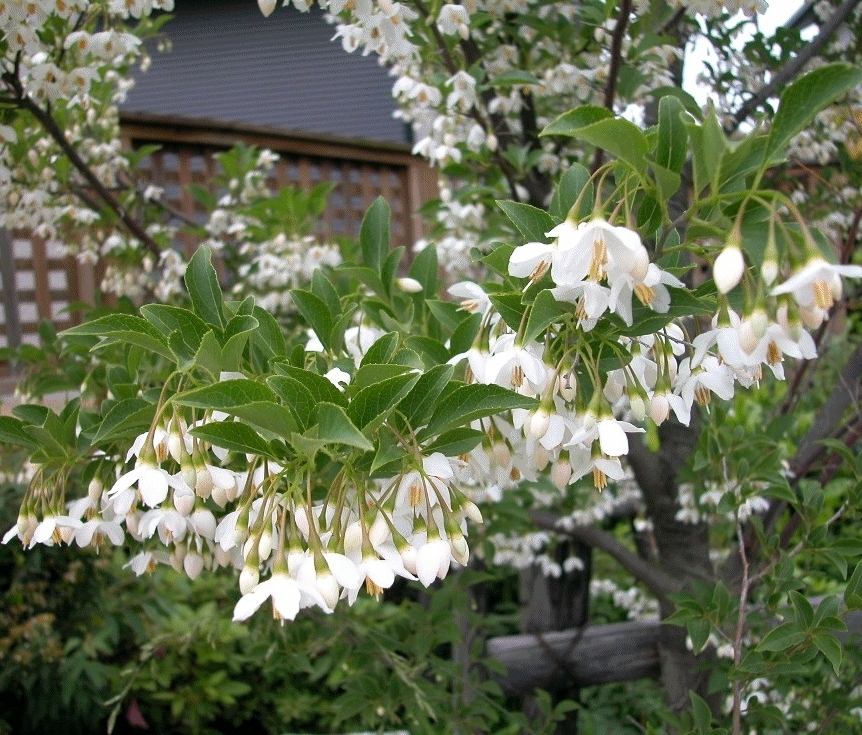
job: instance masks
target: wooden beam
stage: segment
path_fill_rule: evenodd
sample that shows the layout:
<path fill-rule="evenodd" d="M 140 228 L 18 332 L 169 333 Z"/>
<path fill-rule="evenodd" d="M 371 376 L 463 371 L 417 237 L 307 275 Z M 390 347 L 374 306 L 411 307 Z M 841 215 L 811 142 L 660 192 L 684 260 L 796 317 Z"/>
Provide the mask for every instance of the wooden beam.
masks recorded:
<path fill-rule="evenodd" d="M 487 654 L 502 663 L 506 670 L 506 674 L 493 674 L 493 678 L 507 694 L 519 694 L 532 693 L 536 688 L 551 689 L 561 679 L 569 679 L 580 686 L 658 677 L 660 672 L 658 649 L 660 625 L 658 620 L 632 621 L 549 633 L 508 636 L 492 638 L 487 641 Z"/>

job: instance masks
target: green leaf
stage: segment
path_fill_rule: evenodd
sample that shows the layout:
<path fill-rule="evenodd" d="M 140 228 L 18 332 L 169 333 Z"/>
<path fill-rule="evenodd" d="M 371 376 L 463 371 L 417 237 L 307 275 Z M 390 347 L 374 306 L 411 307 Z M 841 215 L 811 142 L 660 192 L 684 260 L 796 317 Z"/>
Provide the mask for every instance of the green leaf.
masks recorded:
<path fill-rule="evenodd" d="M 789 597 L 794 609 L 794 619 L 798 627 L 803 630 L 807 630 L 811 628 L 814 617 L 814 610 L 807 598 L 795 590 L 790 590 Z"/>
<path fill-rule="evenodd" d="M 708 704 L 692 690 L 689 690 L 689 695 L 692 706 L 692 715 L 699 734 L 700 735 L 709 735 L 712 730 L 712 713 Z"/>
<path fill-rule="evenodd" d="M 834 635 L 827 633 L 816 633 L 813 638 L 813 643 L 827 658 L 832 666 L 835 674 L 838 675 L 840 666 L 842 659 L 842 648 L 840 643 Z"/>
<path fill-rule="evenodd" d="M 426 299 L 434 298 L 437 294 L 438 290 L 438 257 L 436 248 L 433 244 L 429 244 L 420 251 L 415 257 L 408 272 L 408 276 L 418 281 L 422 286 L 423 294 Z"/>
<path fill-rule="evenodd" d="M 439 452 L 448 457 L 458 456 L 469 452 L 481 443 L 486 436 L 485 432 L 466 427 L 462 427 L 445 432 L 436 437 L 432 442 L 422 448 L 424 452 Z"/>
<path fill-rule="evenodd" d="M 688 137 L 683 117 L 685 111 L 680 101 L 675 96 L 665 96 L 659 101 L 656 158 L 656 162 L 662 167 L 677 174 L 681 172 L 687 156 Z"/>
<path fill-rule="evenodd" d="M 708 186 L 715 186 L 717 173 L 724 155 L 728 149 L 728 142 L 713 107 L 709 111 L 702 125 L 685 123 L 692 142 L 693 160 L 694 194 L 700 194 Z"/>
<path fill-rule="evenodd" d="M 784 651 L 804 641 L 807 635 L 793 622 L 786 622 L 767 632 L 768 633 L 757 647 L 757 651 L 771 651 L 775 652 Z"/>
<path fill-rule="evenodd" d="M 17 446 L 30 450 L 34 450 L 38 448 L 38 443 L 31 436 L 28 432 L 26 424 L 19 419 L 9 416 L 0 416 L 0 442 Z"/>
<path fill-rule="evenodd" d="M 699 653 L 704 647 L 708 641 L 711 628 L 709 621 L 704 618 L 695 618 L 686 621 L 686 627 L 692 642 L 692 647 L 695 654 Z"/>
<path fill-rule="evenodd" d="M 112 405 L 102 420 L 92 441 L 93 444 L 124 437 L 136 436 L 149 429 L 155 416 L 156 406 L 149 402 L 139 398 L 131 398 L 116 403 Z"/>
<path fill-rule="evenodd" d="M 222 362 L 223 370 L 232 371 L 239 371 L 242 363 L 242 357 L 246 346 L 252 334 L 259 326 L 258 321 L 251 315 L 237 315 L 230 320 L 224 330 L 222 352 Z"/>
<path fill-rule="evenodd" d="M 275 369 L 283 376 L 291 378 L 302 385 L 309 393 L 315 402 L 328 402 L 346 407 L 347 402 L 342 392 L 326 377 L 313 372 L 285 364 L 278 364 Z M 279 376 L 272 376 L 266 380 L 271 387 L 284 397 Z"/>
<path fill-rule="evenodd" d="M 287 349 L 283 332 L 277 321 L 270 313 L 258 306 L 254 307 L 253 315 L 259 325 L 252 335 L 252 345 L 261 352 L 265 360 L 284 357 Z"/>
<path fill-rule="evenodd" d="M 549 326 L 569 313 L 554 297 L 550 290 L 546 289 L 538 294 L 531 307 L 527 321 L 527 325 L 523 337 L 524 343 L 534 341 Z"/>
<path fill-rule="evenodd" d="M 516 246 L 512 245 L 498 244 L 487 254 L 478 258 L 479 261 L 486 265 L 492 270 L 504 278 L 508 277 L 508 266 L 511 255 Z"/>
<path fill-rule="evenodd" d="M 94 336 L 130 344 L 136 345 L 174 361 L 175 357 L 168 345 L 168 341 L 160 331 L 142 317 L 119 313 L 113 313 L 68 329 L 62 333 L 64 337 Z"/>
<path fill-rule="evenodd" d="M 345 444 L 366 451 L 373 450 L 373 445 L 352 422 L 350 418 L 340 406 L 324 402 L 317 405 L 317 418 L 319 425 L 318 438 L 331 443 Z"/>
<path fill-rule="evenodd" d="M 610 112 L 602 108 L 591 107 L 585 108 L 581 107 L 564 114 L 545 128 L 539 135 L 563 135 L 579 139 L 606 151 L 620 160 L 627 163 L 638 172 L 642 174 L 646 172 L 646 161 L 644 157 L 650 148 L 645 134 L 634 124 L 625 119 L 612 117 Z"/>
<path fill-rule="evenodd" d="M 395 332 L 388 332 L 380 337 L 371 345 L 366 353 L 362 358 L 361 365 L 380 364 L 389 363 L 398 345 L 399 335 Z"/>
<path fill-rule="evenodd" d="M 862 560 L 856 566 L 847 583 L 844 593 L 845 606 L 849 609 L 862 609 Z"/>
<path fill-rule="evenodd" d="M 389 250 L 390 244 L 390 221 L 391 213 L 389 205 L 383 197 L 378 197 L 365 214 L 360 229 L 360 247 L 364 264 L 378 274 Z"/>
<path fill-rule="evenodd" d="M 304 384 L 292 376 L 270 376 L 266 381 L 282 399 L 295 418 L 301 429 L 306 431 L 312 424 L 316 405 L 320 402 Z"/>
<path fill-rule="evenodd" d="M 334 320 L 326 302 L 310 291 L 298 289 L 292 289 L 289 294 L 300 312 L 314 331 L 326 350 L 331 350 L 331 334 L 333 330 Z"/>
<path fill-rule="evenodd" d="M 223 421 L 221 422 L 210 422 L 189 430 L 192 435 L 217 447 L 242 453 L 247 453 L 277 459 L 272 446 L 247 424 L 237 421 Z"/>
<path fill-rule="evenodd" d="M 394 376 L 363 388 L 352 399 L 347 410 L 347 415 L 356 426 L 363 430 L 370 431 L 383 423 L 391 409 L 408 393 L 418 380 L 420 375 L 413 372 Z"/>
<path fill-rule="evenodd" d="M 341 303 L 338 293 L 322 268 L 317 268 L 312 272 L 311 287 L 311 291 L 317 296 L 325 302 L 330 312 L 336 321 L 341 312 Z"/>
<path fill-rule="evenodd" d="M 546 242 L 548 239 L 545 234 L 549 230 L 553 229 L 556 223 L 548 213 L 531 205 L 507 200 L 496 200 L 498 205 L 522 234 L 527 241 L 534 242 Z"/>
<path fill-rule="evenodd" d="M 613 118 L 613 113 L 604 107 L 584 105 L 562 114 L 543 129 L 540 134 L 541 136 L 556 135 L 572 136 L 579 130 L 601 121 Z"/>
<path fill-rule="evenodd" d="M 510 69 L 489 80 L 489 86 L 511 86 L 540 85 L 541 81 L 534 75 L 526 70 Z"/>
<path fill-rule="evenodd" d="M 813 119 L 819 111 L 853 88 L 862 83 L 862 68 L 843 63 L 833 63 L 814 70 L 799 78 L 784 90 L 780 97 L 780 102 L 769 135 L 768 152 L 772 153 L 782 148 Z"/>
<path fill-rule="evenodd" d="M 454 390 L 436 407 L 427 426 L 419 432 L 417 438 L 422 441 L 452 429 L 468 426 L 472 421 L 515 408 L 534 408 L 537 400 L 520 395 L 509 389 L 497 385 L 469 384 L 461 386 Z"/>
<path fill-rule="evenodd" d="M 593 207 L 593 188 L 589 171 L 579 163 L 573 163 L 561 177 L 558 185 L 553 194 L 549 208 L 549 212 L 553 219 L 560 222 L 568 218 L 570 214 L 573 219 L 578 220 L 590 213 Z M 581 197 L 578 211 L 570 212 L 578 198 Z M 585 193 L 584 190 L 589 187 Z"/>
<path fill-rule="evenodd" d="M 498 293 L 494 294 L 489 294 L 489 299 L 494 307 L 503 319 L 514 331 L 518 330 L 521 320 L 526 309 L 526 305 L 522 302 L 520 293 Z"/>
<path fill-rule="evenodd" d="M 196 313 L 206 322 L 220 329 L 224 329 L 225 323 L 223 309 L 223 297 L 217 274 L 211 262 L 212 255 L 209 248 L 202 246 L 194 254 L 188 263 L 185 275 L 186 287 Z"/>
<path fill-rule="evenodd" d="M 247 379 L 230 379 L 187 391 L 174 396 L 173 401 L 179 405 L 212 410 L 230 411 L 235 408 L 246 404 L 267 401 L 275 402 L 276 397 L 272 390 L 266 385 L 258 381 Z"/>
<path fill-rule="evenodd" d="M 415 429 L 424 424 L 430 417 L 437 399 L 451 379 L 454 369 L 453 365 L 441 364 L 429 370 L 420 377 L 410 391 L 398 404 L 398 409 L 410 426 Z"/>
<path fill-rule="evenodd" d="M 190 310 L 163 304 L 144 304 L 140 309 L 142 315 L 165 336 L 169 336 L 175 332 L 179 332 L 184 343 L 190 347 L 192 355 L 196 352 L 205 333 L 211 330 L 210 326 Z"/>

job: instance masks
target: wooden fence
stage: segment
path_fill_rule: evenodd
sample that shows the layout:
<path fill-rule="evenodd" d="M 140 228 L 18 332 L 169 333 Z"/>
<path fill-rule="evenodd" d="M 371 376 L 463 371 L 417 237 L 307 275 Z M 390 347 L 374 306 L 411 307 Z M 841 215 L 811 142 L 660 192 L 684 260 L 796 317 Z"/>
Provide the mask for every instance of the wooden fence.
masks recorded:
<path fill-rule="evenodd" d="M 416 212 L 421 205 L 436 194 L 436 176 L 424 161 L 410 154 L 408 147 L 288 133 L 266 129 L 143 115 L 123 115 L 120 120 L 124 144 L 131 149 L 153 143 L 162 147 L 141 164 L 143 176 L 165 189 L 165 198 L 185 217 L 201 221 L 205 213 L 184 188 L 187 184 L 208 184 L 217 168 L 212 154 L 240 142 L 272 150 L 280 155 L 271 183 L 276 186 L 290 185 L 307 188 L 326 181 L 336 184 L 323 217 L 320 236 L 357 235 L 364 212 L 378 195 L 387 198 L 392 211 L 392 244 L 409 246 L 423 235 L 422 222 Z M 38 342 L 38 324 L 48 318 L 60 329 L 72 325 L 74 316 L 65 309 L 73 301 L 91 301 L 99 284 L 94 269 L 62 255 L 62 247 L 22 232 L 0 232 L 0 271 L 2 307 L 0 314 L 0 348 Z M 2 366 L 1 378 L 7 378 L 1 392 L 8 392 L 10 366 Z"/>

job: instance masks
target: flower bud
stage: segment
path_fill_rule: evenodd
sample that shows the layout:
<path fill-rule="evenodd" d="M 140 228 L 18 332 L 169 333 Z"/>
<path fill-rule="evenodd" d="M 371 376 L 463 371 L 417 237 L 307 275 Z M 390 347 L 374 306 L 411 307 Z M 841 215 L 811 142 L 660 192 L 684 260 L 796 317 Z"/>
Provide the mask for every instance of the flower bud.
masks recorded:
<path fill-rule="evenodd" d="M 572 474 L 572 469 L 571 464 L 567 461 L 560 459 L 553 464 L 551 471 L 551 481 L 558 490 L 563 490 L 568 484 Z"/>
<path fill-rule="evenodd" d="M 340 587 L 332 572 L 328 570 L 317 572 L 315 586 L 330 609 L 335 609 L 340 595 Z"/>
<path fill-rule="evenodd" d="M 259 9 L 266 18 L 273 13 L 275 9 L 277 4 L 277 0 L 258 0 Z"/>
<path fill-rule="evenodd" d="M 541 407 L 531 414 L 529 422 L 529 433 L 532 438 L 538 440 L 542 438 L 548 430 L 550 423 L 550 414 L 545 408 Z"/>
<path fill-rule="evenodd" d="M 195 552 L 191 552 L 185 555 L 183 562 L 183 568 L 187 576 L 192 580 L 196 579 L 200 574 L 204 566 L 204 561 L 202 556 Z"/>
<path fill-rule="evenodd" d="M 257 585 L 259 581 L 259 569 L 255 566 L 245 565 L 240 574 L 239 585 L 241 593 L 246 594 L 250 593 Z"/>
<path fill-rule="evenodd" d="M 713 277 L 719 292 L 725 294 L 734 288 L 740 281 L 744 272 L 745 266 L 744 256 L 740 248 L 734 244 L 728 244 L 717 257 L 713 266 Z"/>
<path fill-rule="evenodd" d="M 403 277 L 396 279 L 396 284 L 404 293 L 418 293 L 422 292 L 423 288 L 422 284 L 416 279 L 408 277 Z"/>

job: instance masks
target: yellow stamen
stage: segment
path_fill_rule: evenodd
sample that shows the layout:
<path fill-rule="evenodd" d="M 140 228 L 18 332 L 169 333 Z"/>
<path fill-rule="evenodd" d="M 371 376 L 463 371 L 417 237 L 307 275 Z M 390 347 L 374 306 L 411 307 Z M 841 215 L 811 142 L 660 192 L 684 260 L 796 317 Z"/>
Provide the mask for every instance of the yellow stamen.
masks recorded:
<path fill-rule="evenodd" d="M 524 379 L 524 373 L 522 365 L 516 365 L 513 369 L 511 383 L 513 387 L 518 388 L 522 386 Z"/>
<path fill-rule="evenodd" d="M 365 584 L 367 592 L 371 595 L 375 597 L 379 597 L 383 593 L 383 589 L 370 579 L 371 578 L 366 577 Z"/>
<path fill-rule="evenodd" d="M 417 481 L 412 483 L 409 489 L 409 505 L 413 507 L 419 506 L 423 502 L 424 492 L 422 485 Z"/>
<path fill-rule="evenodd" d="M 816 305 L 822 309 L 829 310 L 834 304 L 834 300 L 833 295 L 828 283 L 824 279 L 819 279 L 813 283 L 812 287 L 814 292 L 814 297 Z"/>
<path fill-rule="evenodd" d="M 549 268 L 548 262 L 542 259 L 536 266 L 532 272 L 529 277 L 532 282 L 538 282 L 547 272 Z"/>
<path fill-rule="evenodd" d="M 604 267 L 608 262 L 606 246 L 602 237 L 599 236 L 594 239 L 594 245 L 593 256 L 590 265 L 588 277 L 592 280 L 599 281 L 605 276 Z"/>
<path fill-rule="evenodd" d="M 603 471 L 596 467 L 593 467 L 593 477 L 594 487 L 600 491 L 602 491 L 607 485 L 607 476 Z"/>
<path fill-rule="evenodd" d="M 707 388 L 703 386 L 698 386 L 695 390 L 694 395 L 696 402 L 701 406 L 708 406 L 711 401 L 711 391 Z"/>
<path fill-rule="evenodd" d="M 643 305 L 647 306 L 651 304 L 655 296 L 655 292 L 652 288 L 641 283 L 634 287 L 634 292 Z"/>
<path fill-rule="evenodd" d="M 767 348 L 767 360 L 770 365 L 775 365 L 782 361 L 782 353 L 775 341 L 770 341 Z"/>

